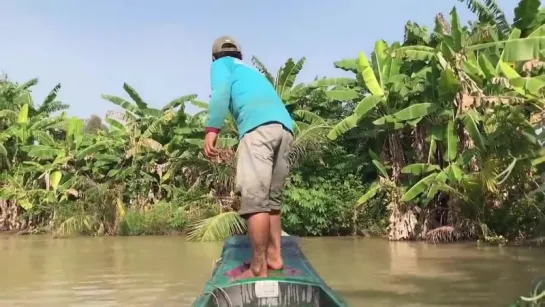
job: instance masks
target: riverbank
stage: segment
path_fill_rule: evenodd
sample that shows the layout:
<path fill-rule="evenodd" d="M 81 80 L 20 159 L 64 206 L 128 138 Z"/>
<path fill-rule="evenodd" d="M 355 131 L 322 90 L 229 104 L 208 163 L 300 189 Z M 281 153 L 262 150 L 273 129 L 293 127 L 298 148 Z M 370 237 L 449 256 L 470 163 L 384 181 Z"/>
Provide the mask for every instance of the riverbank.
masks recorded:
<path fill-rule="evenodd" d="M 27 236 L 44 235 L 59 239 L 73 237 L 105 236 L 114 237 L 163 236 L 176 236 L 188 238 L 186 229 L 161 229 L 156 225 L 147 229 L 139 224 L 136 228 L 134 224 L 129 224 L 125 226 L 122 226 L 123 232 L 117 233 L 88 234 L 74 233 L 66 233 L 62 234 L 57 231 L 47 230 L 44 228 L 21 230 L 23 231 L 4 231 L 0 232 L 0 236 Z M 482 246 L 515 247 L 526 248 L 530 247 L 545 248 L 545 237 L 522 240 L 509 240 L 501 236 L 489 237 L 482 239 L 463 239 L 455 241 L 440 242 L 430 241 L 424 239 L 420 239 L 404 242 L 419 242 L 433 245 L 440 244 L 451 244 L 465 246 L 469 243 L 473 244 L 477 247 Z M 303 236 L 293 233 L 289 234 L 283 230 L 283 235 L 294 235 L 303 238 L 325 238 L 342 237 L 346 238 L 351 237 L 379 239 L 389 241 L 387 236 L 384 230 L 381 234 L 371 230 L 361 230 L 355 235 L 321 236 Z"/>
<path fill-rule="evenodd" d="M 99 236 L 186 235 L 190 241 L 221 241 L 231 234 L 243 232 L 245 225 L 235 212 L 219 212 L 220 207 L 213 204 L 217 199 L 201 198 L 201 202 L 160 202 L 140 209 L 128 208 L 121 202 L 91 206 L 85 211 L 75 203 L 57 211 L 54 220 L 47 220 L 36 226 L 28 220 L 19 224 L 32 226 L 19 230 L 12 230 L 6 233 L 20 235 L 49 234 L 59 238 L 71 236 Z M 389 212 L 386 204 L 387 198 L 377 198 L 370 202 L 363 208 L 355 210 L 353 205 L 362 187 L 341 186 L 330 189 L 322 198 L 316 193 L 325 187 L 320 185 L 296 185 L 291 179 L 285 193 L 283 220 L 283 226 L 286 232 L 303 237 L 342 236 L 351 236 L 376 237 L 388 239 Z M 436 227 L 424 236 L 416 237 L 414 241 L 423 241 L 431 243 L 475 242 L 486 245 L 513 246 L 540 246 L 543 242 L 540 236 L 521 236 L 522 231 L 533 231 L 540 221 L 535 219 L 518 219 L 516 224 L 508 219 L 490 216 L 491 226 L 501 225 L 501 228 L 489 228 L 486 224 L 470 223 L 466 225 L 482 225 L 483 232 L 473 232 L 449 226 Z M 508 207 L 520 212 L 519 203 Z M 500 221 L 508 221 L 512 227 L 505 227 Z M 229 228 L 234 224 L 233 220 L 238 221 L 238 228 Z M 497 234 L 493 230 L 508 231 Z M 321 205 L 317 209 L 316 202 Z"/>
<path fill-rule="evenodd" d="M 225 218 L 238 218 L 235 212 L 218 213 L 218 207 L 206 203 L 199 205 L 175 205 L 171 203 L 160 202 L 154 205 L 137 210 L 133 208 L 126 208 L 117 203 L 111 214 L 98 215 L 96 211 L 84 212 L 79 214 L 66 210 L 58 212 L 56 220 L 44 224 L 20 230 L 13 230 L 2 233 L 13 235 L 49 234 L 58 238 L 74 236 L 144 236 L 151 235 L 184 236 L 193 241 L 221 241 L 232 233 L 244 232 L 244 223 L 240 224 L 241 228 L 226 230 L 221 224 L 229 225 L 230 221 Z M 324 219 L 324 213 L 310 209 L 303 198 L 292 196 L 303 191 L 298 187 L 291 184 L 286 192 L 285 209 L 283 216 L 284 229 L 290 234 L 305 237 L 352 236 L 380 238 L 388 240 L 387 230 L 389 213 L 384 204 L 385 200 L 377 199 L 369 204 L 355 216 L 352 204 L 338 201 L 329 207 L 333 216 L 337 213 L 337 218 Z M 432 244 L 438 243 L 475 242 L 483 245 L 512 246 L 542 246 L 543 239 L 529 237 L 496 235 L 492 234 L 486 235 L 462 236 L 462 231 L 452 227 L 444 226 L 431 231 L 430 235 L 417 238 L 413 241 L 422 241 Z M 212 236 L 202 233 L 197 237 L 190 231 L 213 231 L 218 228 L 223 229 L 222 233 Z M 220 225 L 210 229 L 210 224 Z M 345 188 L 343 197 L 347 197 Z M 328 196 L 334 198 L 337 193 Z M 352 189 L 353 194 L 358 193 Z"/>

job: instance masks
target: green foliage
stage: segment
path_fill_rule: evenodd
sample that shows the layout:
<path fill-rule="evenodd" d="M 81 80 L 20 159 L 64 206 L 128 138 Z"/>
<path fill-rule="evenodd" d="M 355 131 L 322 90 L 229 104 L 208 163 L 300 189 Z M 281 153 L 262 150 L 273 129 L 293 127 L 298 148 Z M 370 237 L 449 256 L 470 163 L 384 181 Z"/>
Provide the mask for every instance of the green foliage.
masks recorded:
<path fill-rule="evenodd" d="M 230 212 L 223 212 L 213 216 L 198 221 L 189 226 L 188 233 L 188 239 L 192 241 L 199 241 L 203 242 L 212 241 L 221 241 L 227 239 L 230 235 L 241 234 L 246 230 L 245 222 L 237 212 Z"/>
<path fill-rule="evenodd" d="M 529 236 L 540 235 L 540 225 L 544 218 L 545 214 L 542 210 L 543 196 L 536 199 L 532 198 L 523 198 L 518 200 L 514 200 L 511 204 L 493 210 L 488 218 L 488 226 L 493 229 L 498 233 L 500 233 L 507 237 L 516 238 L 520 236 L 525 237 Z"/>
<path fill-rule="evenodd" d="M 358 201 L 360 205 L 385 194 L 389 201 L 390 217 L 389 238 L 393 240 L 403 240 L 429 236 L 434 237 L 433 229 L 446 225 L 465 236 L 492 236 L 496 234 L 523 237 L 531 234 L 522 224 L 532 228 L 539 224 L 541 215 L 530 222 L 520 209 L 531 203 L 539 212 L 544 208 L 540 201 L 526 197 L 541 181 L 534 167 L 542 157 L 535 130 L 539 127 L 535 119 L 545 105 L 544 84 L 537 80 L 541 75 L 526 77 L 525 67 L 543 58 L 539 50 L 543 49 L 545 38 L 540 17 L 537 11 L 538 1 L 521 1 L 516 11 L 515 28 L 508 24 L 504 14 L 494 1 L 464 1 L 478 16 L 478 21 L 465 28 L 461 24 L 455 7 L 450 11 L 450 21 L 438 14 L 433 34 L 426 38 L 427 30 L 413 23 L 407 23 L 405 42 L 388 44 L 381 40 L 377 41 L 370 61 L 361 51 L 356 59 L 336 62 L 337 67 L 355 73 L 356 84 L 340 90 L 333 88 L 329 98 L 349 101 L 361 101 L 353 111 L 335 125 L 328 135 L 332 141 L 349 134 L 370 140 L 374 138 L 380 141 L 373 146 L 381 155 L 371 154 L 371 162 L 376 166 L 379 178 Z"/>
<path fill-rule="evenodd" d="M 362 187 L 354 182 L 356 180 L 342 180 L 339 178 L 323 177 L 313 178 L 302 178 L 298 173 L 292 176 L 285 193 L 283 213 L 283 228 L 289 233 L 295 233 L 303 235 L 317 236 L 322 235 L 345 235 L 351 233 L 354 226 L 352 221 L 353 213 L 353 204 L 357 199 Z"/>
<path fill-rule="evenodd" d="M 539 9 L 541 5 L 540 0 L 521 0 L 517 6 L 514 11 L 514 26 L 519 29 L 524 33 L 527 34 L 532 32 L 543 23 L 545 16 L 544 11 Z M 523 35 L 524 38 L 527 35 Z"/>
<path fill-rule="evenodd" d="M 283 227 L 286 232 L 291 233 L 311 236 L 328 235 L 347 235 L 370 229 L 385 228 L 386 207 L 377 199 L 363 208 L 356 207 L 355 204 L 365 187 L 355 172 L 351 171 L 351 165 L 356 169 L 357 160 L 349 156 L 343 157 L 335 155 L 333 156 L 323 156 L 324 166 L 310 161 L 304 164 L 294 171 L 288 180 L 283 201 Z"/>
<path fill-rule="evenodd" d="M 479 0 L 457 0 L 460 2 L 465 2 L 468 8 L 469 9 L 478 16 L 478 21 L 481 23 L 489 23 L 493 25 L 497 26 L 501 33 L 505 35 L 510 31 L 511 27 L 507 21 L 504 13 L 498 6 L 495 0 L 484 0 L 484 4 Z"/>
<path fill-rule="evenodd" d="M 157 203 L 149 211 L 141 212 L 132 209 L 128 210 L 120 223 L 119 234 L 122 235 L 148 235 L 165 234 L 173 232 L 181 233 L 185 228 L 188 222 L 185 213 L 181 207 L 175 207 L 171 204 Z"/>

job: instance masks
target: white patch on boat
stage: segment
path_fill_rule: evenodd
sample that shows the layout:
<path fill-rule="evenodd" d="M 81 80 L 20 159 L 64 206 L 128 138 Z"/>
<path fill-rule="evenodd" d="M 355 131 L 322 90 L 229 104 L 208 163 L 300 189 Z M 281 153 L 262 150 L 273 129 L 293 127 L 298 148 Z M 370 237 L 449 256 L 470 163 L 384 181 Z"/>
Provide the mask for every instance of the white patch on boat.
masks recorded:
<path fill-rule="evenodd" d="M 279 296 L 279 285 L 278 281 L 266 280 L 262 281 L 257 281 L 254 283 L 255 287 L 255 293 L 257 298 L 275 298 Z"/>

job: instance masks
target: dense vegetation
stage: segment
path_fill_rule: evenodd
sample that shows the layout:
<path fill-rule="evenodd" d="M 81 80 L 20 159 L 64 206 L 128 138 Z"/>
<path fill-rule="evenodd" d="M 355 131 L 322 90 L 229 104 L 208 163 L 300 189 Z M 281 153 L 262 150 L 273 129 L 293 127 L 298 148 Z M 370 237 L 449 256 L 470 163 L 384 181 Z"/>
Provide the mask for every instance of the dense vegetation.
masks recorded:
<path fill-rule="evenodd" d="M 466 26 L 461 26 L 455 7 L 448 20 L 438 13 L 433 32 L 412 22 L 406 24 L 403 42 L 377 41 L 372 54 L 334 62 L 335 67 L 353 73 L 351 78 L 319 78 L 308 84 L 296 84 L 296 78 L 306 60 L 287 60 L 274 77 L 255 56 L 251 61 L 274 85 L 296 122 L 295 143 L 291 156 L 292 171 L 288 181 L 284 198 L 284 227 L 287 232 L 302 235 L 382 234 L 393 240 L 449 241 L 469 238 L 503 242 L 504 238 L 523 239 L 538 237 L 544 221 L 541 167 L 545 157 L 536 129 L 541 127 L 545 88 L 542 59 L 545 55 L 545 11 L 538 0 L 521 0 L 515 11 L 515 20 L 511 25 L 494 2 L 464 1 L 478 18 Z M 175 99 L 160 109 L 151 108 L 130 85 L 122 86 L 132 102 L 110 94 L 101 97 L 122 108 L 124 112 L 109 111 L 104 122 L 97 115 L 85 120 L 65 115 L 67 106 L 56 100 L 60 84 L 38 105 L 30 93 L 36 78 L 20 85 L 7 79 L 0 82 L 0 230 L 30 233 L 52 230 L 56 235 L 79 234 L 116 234 L 127 235 L 187 232 L 191 240 L 218 240 L 229 234 L 244 231 L 244 223 L 235 212 L 239 203 L 233 192 L 234 160 L 237 145 L 236 126 L 232 118 L 227 119 L 219 143 L 223 154 L 212 162 L 203 157 L 202 148 L 207 104 L 192 94 Z M 204 110 L 192 116 L 185 112 L 185 103 L 192 103 Z"/>

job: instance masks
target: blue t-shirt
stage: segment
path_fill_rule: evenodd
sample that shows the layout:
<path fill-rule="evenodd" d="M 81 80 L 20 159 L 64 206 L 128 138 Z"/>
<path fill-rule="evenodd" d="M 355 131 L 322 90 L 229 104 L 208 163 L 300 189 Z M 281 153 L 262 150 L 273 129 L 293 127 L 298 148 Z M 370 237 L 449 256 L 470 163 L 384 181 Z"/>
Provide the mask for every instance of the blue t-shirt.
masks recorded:
<path fill-rule="evenodd" d="M 205 127 L 221 129 L 228 111 L 230 111 L 236 121 L 238 128 L 239 140 L 243 137 L 245 133 L 265 123 L 278 122 L 293 133 L 293 121 L 284 104 L 271 83 L 256 69 L 235 58 L 229 57 L 223 57 L 212 62 L 211 69 L 211 84 L 212 94 L 209 102 L 208 119 Z"/>

